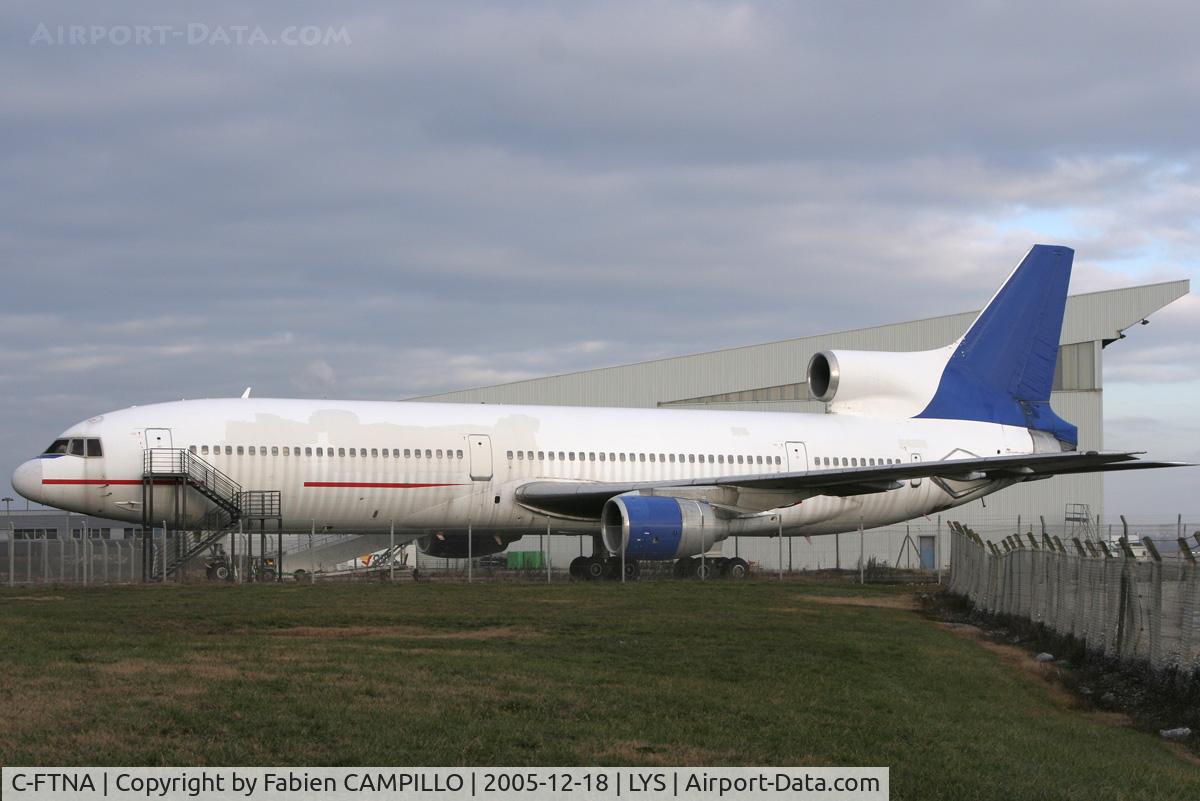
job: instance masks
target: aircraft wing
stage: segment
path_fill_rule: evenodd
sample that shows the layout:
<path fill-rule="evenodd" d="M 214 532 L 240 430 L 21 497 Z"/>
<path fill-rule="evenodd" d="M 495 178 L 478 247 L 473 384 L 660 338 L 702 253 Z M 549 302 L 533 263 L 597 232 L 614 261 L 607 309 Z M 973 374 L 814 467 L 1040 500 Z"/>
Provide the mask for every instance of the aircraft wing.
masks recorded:
<path fill-rule="evenodd" d="M 529 508 L 552 514 L 585 519 L 598 518 L 605 503 L 610 497 L 638 490 L 655 490 L 657 494 L 670 495 L 674 489 L 691 496 L 696 489 L 726 489 L 760 491 L 779 500 L 774 506 L 787 506 L 816 495 L 851 496 L 900 489 L 903 481 L 922 478 L 940 478 L 953 481 L 1032 480 L 1065 474 L 1188 466 L 1184 463 L 1142 461 L 1136 452 L 1103 452 L 1089 451 L 961 458 L 949 460 L 899 463 L 890 465 L 826 468 L 808 471 L 635 482 L 579 482 L 555 480 L 533 481 L 517 487 L 516 500 Z"/>

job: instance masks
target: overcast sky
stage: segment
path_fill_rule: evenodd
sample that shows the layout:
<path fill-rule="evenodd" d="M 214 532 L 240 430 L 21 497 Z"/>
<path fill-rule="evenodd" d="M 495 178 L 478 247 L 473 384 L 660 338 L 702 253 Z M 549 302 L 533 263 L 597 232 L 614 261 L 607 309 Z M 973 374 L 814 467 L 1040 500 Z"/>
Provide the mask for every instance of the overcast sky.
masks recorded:
<path fill-rule="evenodd" d="M 978 308 L 1033 242 L 1065 243 L 1077 250 L 1072 293 L 1200 275 L 1198 136 L 1200 129 L 1200 13 L 1184 4 L 880 3 L 286 3 L 272 13 L 237 4 L 9 3 L 0 12 L 0 299 L 0 491 L 16 465 L 76 420 L 134 403 L 237 394 L 388 399 Z M 1194 294 L 1173 304 L 1105 353 L 1106 446 L 1149 450 L 1154 457 L 1200 461 L 1200 302 Z M 1200 516 L 1199 471 L 1107 478 L 1108 514 Z"/>

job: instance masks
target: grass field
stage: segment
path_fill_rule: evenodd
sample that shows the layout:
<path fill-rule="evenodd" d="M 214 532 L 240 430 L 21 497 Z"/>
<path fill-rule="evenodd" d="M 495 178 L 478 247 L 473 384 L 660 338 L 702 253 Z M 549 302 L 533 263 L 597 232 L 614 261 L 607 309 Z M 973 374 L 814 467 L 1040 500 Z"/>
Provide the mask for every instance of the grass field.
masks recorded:
<path fill-rule="evenodd" d="M 753 580 L 740 583 L 350 585 L 0 590 L 0 763 L 7 765 L 355 765 L 890 765 L 894 799 L 1200 799 L 1200 768 L 1152 737 L 1077 709 L 1048 683 L 974 640 L 905 608 L 908 590 Z"/>

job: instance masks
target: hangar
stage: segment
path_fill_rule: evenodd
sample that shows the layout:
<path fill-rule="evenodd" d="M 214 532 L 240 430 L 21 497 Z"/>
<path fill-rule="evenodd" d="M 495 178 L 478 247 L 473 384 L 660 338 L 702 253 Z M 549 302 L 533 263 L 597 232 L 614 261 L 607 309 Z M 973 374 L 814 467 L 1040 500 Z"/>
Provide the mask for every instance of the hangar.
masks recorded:
<path fill-rule="evenodd" d="M 412 398 L 419 401 L 763 411 L 822 414 L 826 405 L 810 396 L 804 374 L 810 356 L 827 348 L 914 352 L 944 346 L 963 334 L 979 312 L 975 310 L 919 320 L 811 336 Z M 1069 296 L 1067 304 L 1055 374 L 1052 405 L 1058 414 L 1078 426 L 1080 450 L 1103 449 L 1103 356 L 1106 347 L 1124 338 L 1126 330 L 1147 320 L 1151 315 L 1189 292 L 1189 281 L 1181 280 Z M 934 520 L 873 531 L 861 539 L 854 534 L 784 542 L 745 539 L 723 543 L 724 552 L 757 561 L 762 569 L 854 567 L 862 557 L 895 564 L 949 562 Z M 1011 488 L 950 512 L 953 518 L 982 531 L 1015 532 L 1019 517 L 1022 529 L 1040 526 L 1043 518 L 1049 531 L 1094 538 L 1104 513 L 1102 474 L 1059 477 Z M 590 544 L 555 541 L 549 559 L 563 568 L 571 556 L 590 552 Z M 518 542 L 515 551 L 532 547 L 526 542 Z"/>

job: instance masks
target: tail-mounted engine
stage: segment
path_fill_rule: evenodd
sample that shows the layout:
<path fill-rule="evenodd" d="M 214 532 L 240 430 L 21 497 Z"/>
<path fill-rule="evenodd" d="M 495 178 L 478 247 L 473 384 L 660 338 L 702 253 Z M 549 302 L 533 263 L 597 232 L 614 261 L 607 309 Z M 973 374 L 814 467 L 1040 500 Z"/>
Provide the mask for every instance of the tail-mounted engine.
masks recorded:
<path fill-rule="evenodd" d="M 944 366 L 953 349 L 943 348 L 929 351 L 901 352 L 839 350 L 821 351 L 812 356 L 808 364 L 807 377 L 810 392 L 817 399 L 830 404 L 829 411 L 836 414 L 911 417 L 921 412 L 936 392 Z"/>
<path fill-rule="evenodd" d="M 717 517 L 711 506 L 705 502 L 671 497 L 632 495 L 615 496 L 606 502 L 602 514 L 602 535 L 605 548 L 612 554 L 624 553 L 630 557 L 651 560 L 667 560 L 694 556 L 708 551 L 713 545 L 729 536 L 728 524 Z"/>

